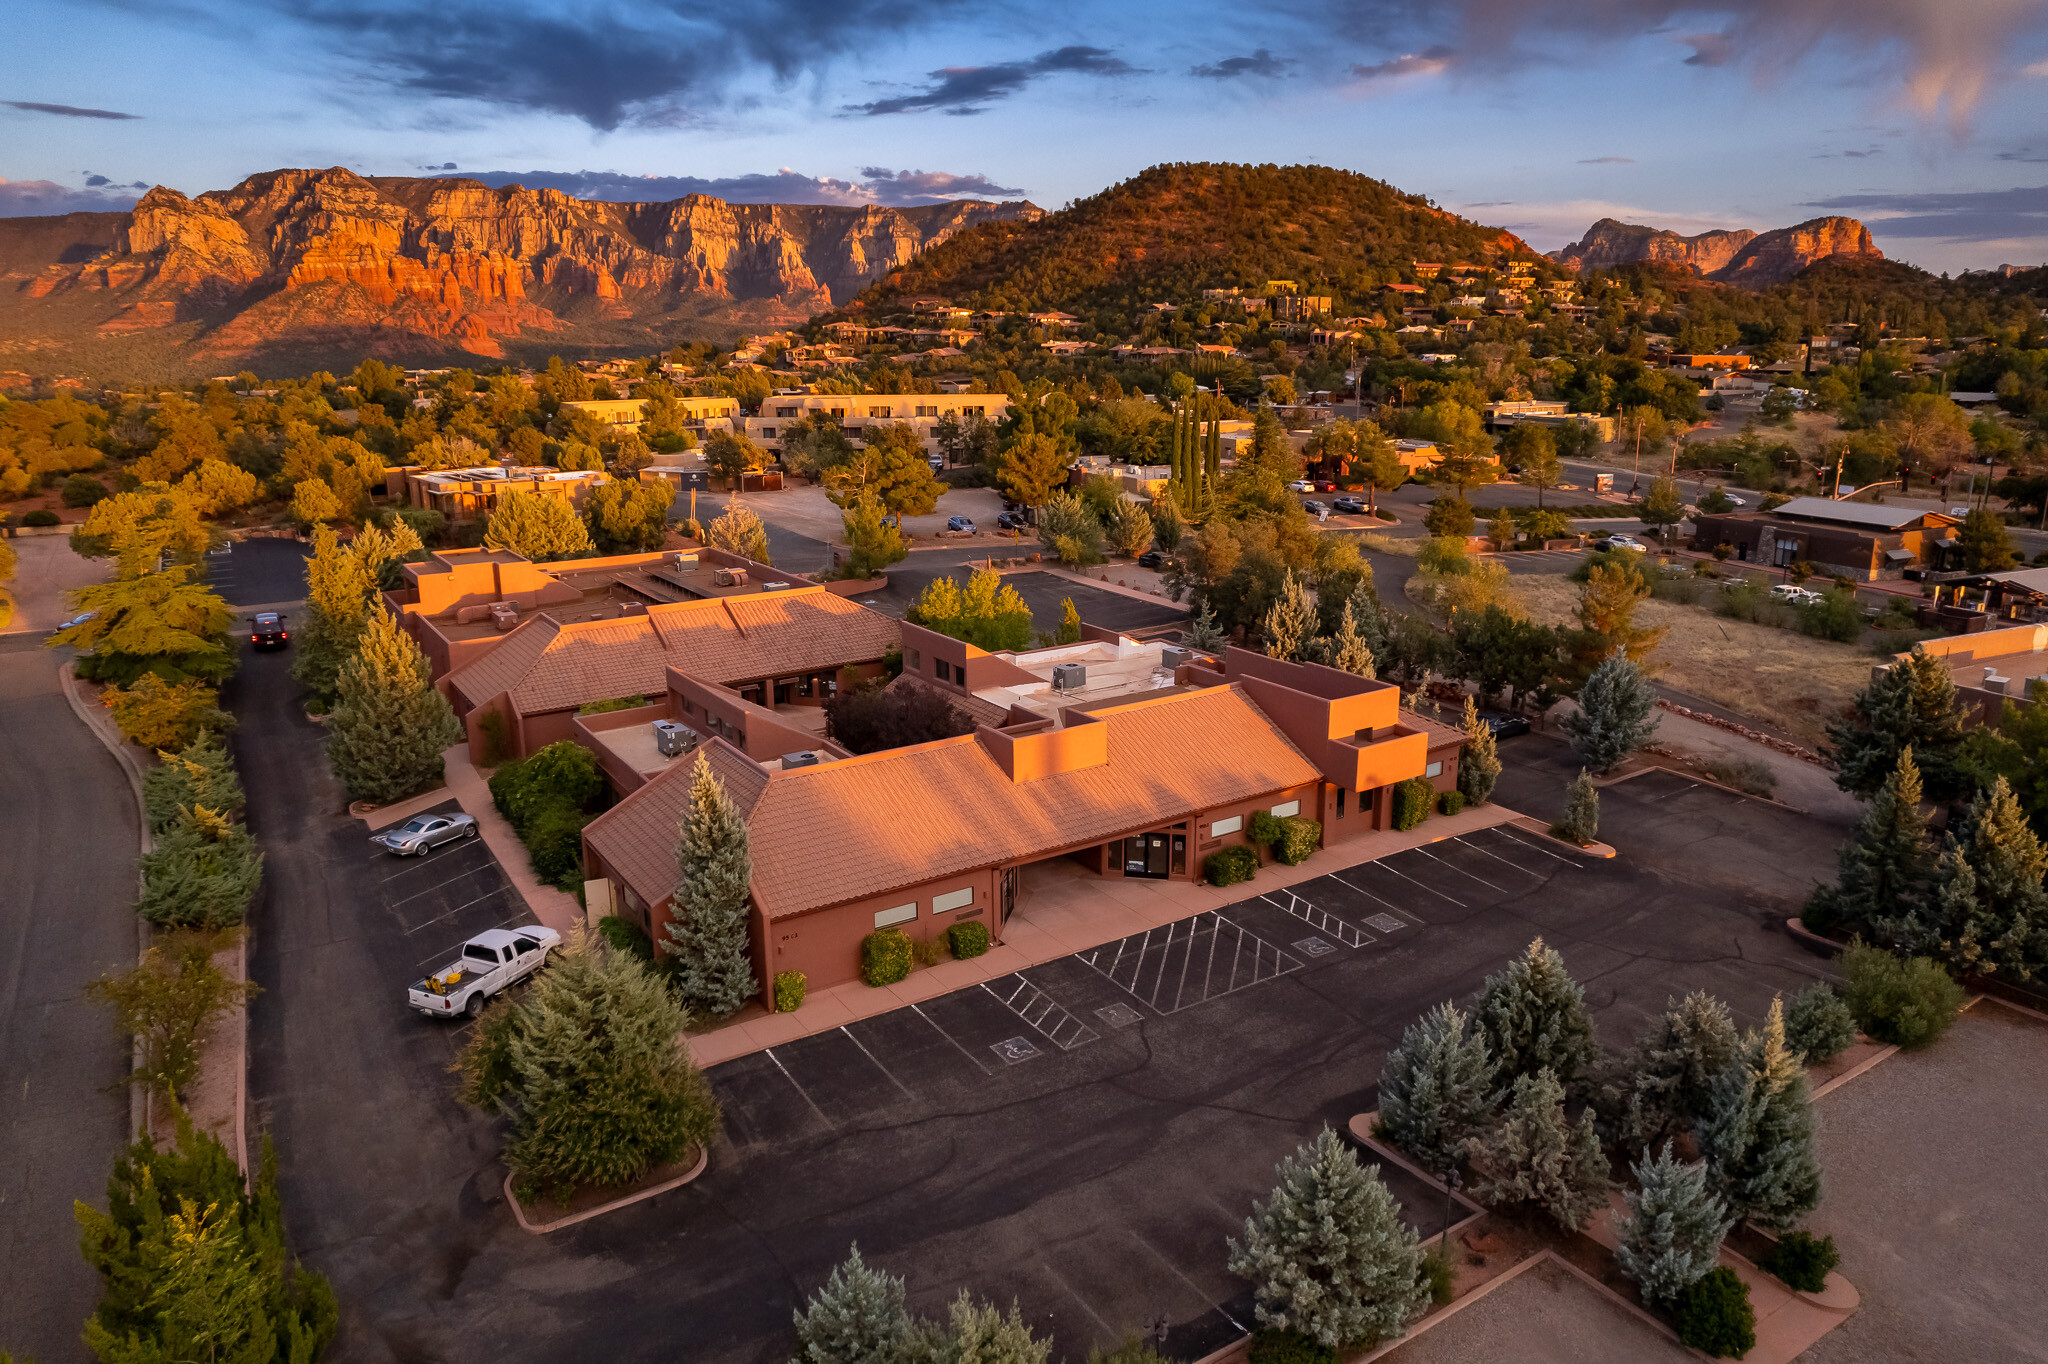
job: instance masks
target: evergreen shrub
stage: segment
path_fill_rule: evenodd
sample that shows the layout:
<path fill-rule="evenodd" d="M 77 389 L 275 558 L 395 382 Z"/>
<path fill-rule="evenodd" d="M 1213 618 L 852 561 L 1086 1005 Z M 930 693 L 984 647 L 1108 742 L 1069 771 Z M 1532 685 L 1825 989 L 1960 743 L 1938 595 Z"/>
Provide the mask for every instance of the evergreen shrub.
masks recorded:
<path fill-rule="evenodd" d="M 1323 829 L 1319 822 L 1296 816 L 1287 816 L 1280 821 L 1281 831 L 1272 848 L 1278 860 L 1287 865 L 1297 865 L 1317 850 L 1321 843 Z"/>
<path fill-rule="evenodd" d="M 773 979 L 774 1010 L 780 1013 L 793 1012 L 801 1007 L 807 995 L 807 978 L 802 971 L 788 970 L 776 974 Z"/>
<path fill-rule="evenodd" d="M 1811 1293 L 1823 1292 L 1828 1274 L 1839 1264 L 1839 1253 L 1831 1236 L 1816 1238 L 1804 1231 L 1794 1231 L 1787 1234 L 1761 1262 L 1761 1267 L 1797 1291 Z"/>
<path fill-rule="evenodd" d="M 1855 1040 L 1856 1026 L 1854 1016 L 1832 987 L 1824 983 L 1817 983 L 1796 997 L 1786 1015 L 1786 1041 L 1810 1065 L 1824 1063 L 1842 1052 Z"/>
<path fill-rule="evenodd" d="M 1395 786 L 1393 798 L 1394 827 L 1405 832 L 1418 826 L 1428 818 L 1436 794 L 1428 779 L 1416 776 Z"/>
<path fill-rule="evenodd" d="M 1282 840 L 1284 831 L 1283 820 L 1264 809 L 1251 813 L 1248 834 L 1249 842 L 1258 847 L 1272 848 Z"/>
<path fill-rule="evenodd" d="M 1262 1329 L 1252 1332 L 1248 1354 L 1249 1364 L 1335 1364 L 1338 1355 L 1334 1349 L 1322 1345 L 1300 1331 Z"/>
<path fill-rule="evenodd" d="M 617 915 L 608 915 L 600 918 L 597 924 L 597 931 L 611 949 L 625 954 L 650 967 L 654 964 L 653 944 L 648 934 L 632 921 Z"/>
<path fill-rule="evenodd" d="M 863 939 L 861 951 L 861 978 L 869 986 L 878 987 L 900 982 L 910 974 L 914 958 L 914 950 L 910 939 L 898 928 L 890 927 L 875 931 Z"/>
<path fill-rule="evenodd" d="M 967 920 L 952 925 L 946 933 L 954 958 L 965 960 L 987 953 L 990 945 L 990 934 L 986 924 L 978 920 Z"/>
<path fill-rule="evenodd" d="M 1755 1318 L 1746 1284 L 1730 1269 L 1723 1266 L 1714 1268 L 1687 1291 L 1677 1305 L 1675 1323 L 1682 1343 L 1716 1357 L 1742 1358 L 1755 1344 Z"/>
<path fill-rule="evenodd" d="M 1459 814 L 1466 805 L 1466 797 L 1461 791 L 1452 790 L 1441 793 L 1438 798 L 1437 807 L 1440 813 L 1448 816 Z"/>
<path fill-rule="evenodd" d="M 1249 846 L 1237 845 L 1221 849 L 1204 860 L 1204 875 L 1211 884 L 1220 887 L 1251 880 L 1257 868 L 1257 856 Z"/>
<path fill-rule="evenodd" d="M 60 517 L 54 512 L 47 509 L 38 509 L 27 513 L 22 518 L 21 524 L 25 527 L 49 527 L 59 525 Z"/>
<path fill-rule="evenodd" d="M 1915 1050 L 1934 1043 L 1953 1023 L 1966 995 L 1940 964 L 1928 958 L 1899 958 L 1879 948 L 1857 945 L 1844 952 L 1843 965 L 1847 979 L 1844 1000 L 1861 1030 L 1877 1041 Z"/>

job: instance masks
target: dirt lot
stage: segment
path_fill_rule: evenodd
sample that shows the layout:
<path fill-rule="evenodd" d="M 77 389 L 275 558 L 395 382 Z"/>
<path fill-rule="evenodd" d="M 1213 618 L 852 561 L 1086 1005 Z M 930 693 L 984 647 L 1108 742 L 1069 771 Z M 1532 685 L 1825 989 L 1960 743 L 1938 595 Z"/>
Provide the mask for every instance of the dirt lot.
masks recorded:
<path fill-rule="evenodd" d="M 1802 742 L 1817 746 L 1825 741 L 1825 723 L 1838 714 L 1869 681 L 1873 657 L 1857 647 L 1717 616 L 1708 608 L 1647 599 L 1637 608 L 1638 625 L 1665 628 L 1668 634 L 1651 658 L 1656 677 L 1670 686 L 1768 722 Z M 1511 578 L 1511 590 L 1526 603 L 1533 619 L 1550 625 L 1575 625 L 1579 586 L 1559 575 L 1528 575 Z"/>

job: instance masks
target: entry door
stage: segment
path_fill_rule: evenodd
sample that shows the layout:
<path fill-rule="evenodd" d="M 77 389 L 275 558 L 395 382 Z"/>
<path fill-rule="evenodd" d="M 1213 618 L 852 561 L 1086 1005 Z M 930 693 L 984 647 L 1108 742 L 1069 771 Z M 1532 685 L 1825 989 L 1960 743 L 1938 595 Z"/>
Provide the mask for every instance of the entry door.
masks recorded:
<path fill-rule="evenodd" d="M 1002 873 L 1000 887 L 1000 903 L 1001 923 L 995 926 L 998 932 L 1003 924 L 1007 924 L 1015 909 L 1021 869 L 1013 866 Z"/>
<path fill-rule="evenodd" d="M 1123 872 L 1126 877 L 1150 879 L 1166 879 L 1169 874 L 1169 837 L 1163 832 L 1133 835 L 1123 841 Z"/>

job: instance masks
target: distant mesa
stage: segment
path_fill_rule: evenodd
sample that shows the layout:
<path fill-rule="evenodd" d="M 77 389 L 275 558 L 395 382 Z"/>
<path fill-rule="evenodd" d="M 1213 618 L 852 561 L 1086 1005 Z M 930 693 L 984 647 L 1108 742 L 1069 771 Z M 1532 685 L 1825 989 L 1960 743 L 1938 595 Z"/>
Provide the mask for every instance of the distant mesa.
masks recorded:
<path fill-rule="evenodd" d="M 1671 231 L 1604 218 L 1593 224 L 1580 241 L 1551 254 L 1552 260 L 1580 272 L 1647 262 L 1685 266 L 1710 279 L 1756 289 L 1784 283 L 1818 260 L 1842 256 L 1882 261 L 1883 257 L 1865 226 L 1853 218 L 1830 216 L 1759 234 L 1751 230 L 1711 231 L 1684 237 Z"/>

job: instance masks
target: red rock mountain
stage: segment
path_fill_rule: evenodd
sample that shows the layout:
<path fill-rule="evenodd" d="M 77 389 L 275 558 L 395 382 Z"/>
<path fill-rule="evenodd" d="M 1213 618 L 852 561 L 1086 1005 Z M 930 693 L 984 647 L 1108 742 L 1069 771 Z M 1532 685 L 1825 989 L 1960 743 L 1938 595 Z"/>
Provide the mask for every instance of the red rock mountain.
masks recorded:
<path fill-rule="evenodd" d="M 544 350 L 566 346 L 657 346 L 724 327 L 789 323 L 830 307 L 962 229 L 984 221 L 1038 218 L 1034 205 L 960 201 L 908 208 L 735 204 L 699 194 L 663 203 L 610 203 L 456 178 L 368 178 L 336 169 L 273 171 L 195 198 L 158 186 L 127 213 L 0 220 L 0 349 L 72 361 L 54 368 L 125 365 L 134 370 L 296 360 L 374 353 L 393 357 L 502 356 L 508 348 Z"/>
<path fill-rule="evenodd" d="M 1594 223 L 1582 240 L 1550 255 L 1561 264 L 1582 272 L 1641 262 L 1682 264 L 1713 280 L 1755 288 L 1783 283 L 1817 260 L 1837 255 L 1883 259 L 1864 225 L 1852 218 L 1826 217 L 1760 234 L 1748 230 L 1714 231 L 1688 236 L 1607 218 Z"/>

